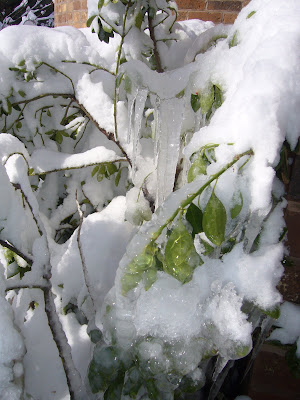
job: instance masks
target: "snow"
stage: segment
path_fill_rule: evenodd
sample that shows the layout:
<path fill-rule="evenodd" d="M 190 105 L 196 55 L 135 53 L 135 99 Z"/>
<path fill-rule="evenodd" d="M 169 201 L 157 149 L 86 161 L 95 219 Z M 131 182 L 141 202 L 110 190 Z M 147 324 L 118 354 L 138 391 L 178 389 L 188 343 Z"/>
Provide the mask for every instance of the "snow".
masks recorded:
<path fill-rule="evenodd" d="M 87 29 L 79 30 L 69 27 L 51 29 L 29 26 L 5 28 L 0 34 L 0 106 L 7 112 L 10 104 L 15 105 L 9 113 L 1 116 L 0 155 L 0 239 L 9 241 L 19 251 L 33 260 L 31 271 L 8 278 L 9 262 L 1 248 L 0 303 L 0 397 L 12 399 L 21 397 L 23 372 L 25 391 L 36 399 L 68 400 L 69 396 L 66 379 L 44 310 L 44 300 L 39 285 L 50 285 L 55 298 L 55 307 L 70 347 L 75 366 L 88 391 L 88 368 L 95 348 L 87 333 L 97 328 L 103 333 L 103 343 L 117 347 L 161 379 L 162 386 L 165 374 L 190 375 L 196 381 L 204 380 L 208 358 L 218 355 L 214 380 L 229 360 L 235 360 L 248 354 L 252 346 L 252 332 L 260 320 L 254 317 L 271 311 L 282 302 L 282 297 L 276 288 L 283 272 L 281 261 L 287 250 L 279 239 L 284 229 L 284 187 L 274 173 L 285 139 L 293 150 L 298 142 L 300 121 L 299 53 L 300 31 L 300 8 L 297 0 L 253 0 L 241 12 L 232 27 L 195 20 L 175 23 L 168 41 L 164 41 L 174 18 L 170 16 L 155 29 L 164 72 L 160 73 L 150 68 L 151 39 L 147 31 L 136 26 L 137 8 L 124 23 L 126 35 L 121 53 L 122 64 L 116 65 L 121 38 L 116 36 L 106 45 Z M 191 227 L 186 219 L 186 210 L 191 201 L 204 213 L 213 193 L 222 205 L 222 219 L 226 220 L 223 246 L 216 245 L 207 232 L 197 233 L 191 240 Z M 194 251 L 186 263 L 188 267 L 195 260 L 189 282 L 183 282 L 166 272 L 167 243 L 180 218 Z M 299 342 L 299 306 L 283 303 L 280 317 L 270 338 L 287 343 Z M 132 262 L 140 256 L 147 258 L 149 250 L 155 277 L 150 287 L 144 287 L 150 278 L 142 271 L 135 286 L 125 293 L 121 285 Z M 118 10 L 125 8 L 122 2 L 108 2 L 101 9 L 101 14 L 121 32 L 123 23 Z M 222 105 L 212 104 L 211 113 L 191 105 L 191 95 L 200 95 L 200 106 L 217 87 L 222 93 Z M 202 154 L 207 171 L 187 184 L 187 174 L 191 165 Z M 98 13 L 98 2 L 89 0 L 89 16 Z M 5 287 L 28 286 L 23 289 L 5 294 Z M 232 218 L 232 208 L 239 203 L 240 213 Z M 211 254 L 204 253 L 205 240 L 211 247 Z M 159 1 L 161 7 L 172 6 L 171 2 Z M 14 267 L 24 269 L 24 262 Z"/>
<path fill-rule="evenodd" d="M 277 340 L 284 344 L 290 344 L 297 343 L 297 350 L 296 354 L 299 359 L 300 357 L 300 306 L 286 301 L 280 306 L 280 317 L 276 320 L 275 324 L 278 328 L 274 330 L 271 334 L 268 339 L 271 340 Z"/>

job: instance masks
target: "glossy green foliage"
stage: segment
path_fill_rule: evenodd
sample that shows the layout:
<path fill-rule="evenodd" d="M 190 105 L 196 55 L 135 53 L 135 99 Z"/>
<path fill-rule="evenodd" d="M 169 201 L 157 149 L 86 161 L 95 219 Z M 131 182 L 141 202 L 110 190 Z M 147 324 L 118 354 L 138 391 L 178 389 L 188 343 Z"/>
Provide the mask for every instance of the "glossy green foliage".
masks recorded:
<path fill-rule="evenodd" d="M 188 231 L 182 221 L 178 221 L 169 238 L 165 250 L 164 271 L 168 273 L 180 281 L 180 282 L 185 283 L 191 280 L 194 269 L 199 265 L 203 263 L 196 251 L 194 245 L 193 237 Z"/>
<path fill-rule="evenodd" d="M 226 213 L 225 207 L 215 194 L 214 189 L 210 198 L 204 211 L 203 218 L 203 228 L 206 235 L 209 240 L 215 245 L 220 246 L 224 240 L 225 236 L 225 231 L 227 218 Z"/>
<path fill-rule="evenodd" d="M 202 223 L 203 215 L 203 214 L 199 207 L 198 207 L 193 203 L 191 203 L 187 210 L 186 215 L 186 219 L 191 225 L 193 229 L 192 234 L 193 237 L 197 234 L 203 231 Z"/>
<path fill-rule="evenodd" d="M 138 392 L 143 384 L 143 379 L 138 368 L 135 366 L 128 370 L 126 377 L 126 380 L 123 389 L 123 395 L 128 396 L 132 399 L 135 399 L 138 393 Z"/>

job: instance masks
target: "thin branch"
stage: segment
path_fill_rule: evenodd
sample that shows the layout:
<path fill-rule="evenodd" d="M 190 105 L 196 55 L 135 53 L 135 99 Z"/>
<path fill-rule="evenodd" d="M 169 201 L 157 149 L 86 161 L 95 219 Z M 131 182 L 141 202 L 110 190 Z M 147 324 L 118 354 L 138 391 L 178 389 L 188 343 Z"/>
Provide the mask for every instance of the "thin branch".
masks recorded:
<path fill-rule="evenodd" d="M 13 245 L 7 241 L 1 240 L 0 238 L 0 244 L 1 246 L 6 248 L 10 250 L 16 254 L 29 264 L 30 266 L 33 264 L 33 260 L 28 256 L 23 253 L 19 250 Z"/>
<path fill-rule="evenodd" d="M 94 69 L 93 70 L 88 73 L 90 73 L 96 70 L 102 70 L 114 76 L 115 76 L 115 73 L 111 71 L 104 67 L 100 66 L 99 65 L 87 62 L 80 62 L 73 60 L 62 60 L 63 63 L 69 63 L 82 65 L 86 65 L 94 67 Z"/>
<path fill-rule="evenodd" d="M 10 285 L 8 283 L 5 289 L 5 293 L 6 292 L 13 290 L 18 291 L 16 290 L 27 289 L 38 289 L 43 290 L 49 287 L 49 283 L 48 285 L 46 281 L 45 285 L 40 285 L 34 284 L 32 285 L 28 284 L 24 284 Z"/>
<path fill-rule="evenodd" d="M 21 104 L 27 104 L 34 101 L 39 100 L 46 97 L 60 97 L 72 99 L 78 106 L 83 112 L 97 128 L 100 132 L 106 136 L 108 140 L 113 141 L 119 148 L 131 166 L 133 166 L 132 165 L 131 161 L 126 152 L 120 143 L 115 137 L 114 133 L 110 132 L 108 132 L 98 124 L 98 123 L 82 104 L 78 101 L 74 94 L 66 93 L 45 93 L 34 97 L 30 99 L 24 99 L 14 103 L 11 105 L 13 106 Z"/>
<path fill-rule="evenodd" d="M 105 164 L 109 161 L 105 161 L 101 162 L 95 162 L 82 165 L 78 166 L 73 166 L 62 168 L 58 168 L 46 171 L 37 172 L 33 172 L 29 175 L 32 176 L 38 176 L 45 175 L 56 172 L 63 171 L 67 171 L 76 169 L 80 169 L 103 164 Z M 121 159 L 117 159 L 113 161 L 111 161 L 112 163 L 119 162 L 125 162 L 129 161 L 125 158 Z"/>
<path fill-rule="evenodd" d="M 18 183 L 12 183 L 12 185 L 16 188 L 14 189 L 20 190 L 21 193 L 30 210 L 31 213 L 37 227 L 38 231 L 41 237 L 43 234 L 43 230 L 39 223 L 39 222 L 33 211 L 33 209 L 27 197 L 20 184 Z"/>
<path fill-rule="evenodd" d="M 76 196 L 75 198 L 78 212 L 80 220 L 79 221 L 78 231 L 77 236 L 77 240 L 78 248 L 80 256 L 82 267 L 85 284 L 92 302 L 94 313 L 96 312 L 95 304 L 95 300 L 92 291 L 92 286 L 90 281 L 88 272 L 83 253 L 81 241 L 80 237 L 83 220 L 83 214 L 78 201 L 77 194 L 77 189 L 76 191 Z"/>
<path fill-rule="evenodd" d="M 63 72 L 59 70 L 55 67 L 43 61 L 37 66 L 37 68 L 36 69 L 43 65 L 44 65 L 56 72 L 59 73 L 65 77 L 70 81 L 73 91 L 74 96 L 75 94 L 75 89 L 74 84 L 72 80 L 68 75 Z"/>

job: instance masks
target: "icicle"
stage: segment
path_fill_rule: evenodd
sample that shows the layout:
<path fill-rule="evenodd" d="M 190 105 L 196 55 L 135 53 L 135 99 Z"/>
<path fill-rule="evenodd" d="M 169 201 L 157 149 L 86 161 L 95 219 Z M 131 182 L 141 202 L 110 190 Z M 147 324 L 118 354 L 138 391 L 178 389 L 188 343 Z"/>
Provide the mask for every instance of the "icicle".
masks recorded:
<path fill-rule="evenodd" d="M 139 88 L 136 87 L 132 88 L 131 93 L 129 93 L 127 94 L 128 102 L 128 118 L 129 124 L 128 128 L 127 141 L 128 145 L 131 141 L 131 137 L 132 135 L 133 125 L 134 107 L 136 99 L 138 93 L 138 89 Z"/>
<path fill-rule="evenodd" d="M 132 141 L 133 145 L 132 154 L 132 164 L 133 174 L 135 173 L 136 169 L 136 160 L 138 153 L 138 149 L 142 122 L 144 109 L 145 107 L 145 103 L 147 99 L 148 91 L 149 90 L 145 88 L 141 88 L 138 92 L 138 93 L 135 99 L 134 117 L 133 136 Z"/>
<path fill-rule="evenodd" d="M 156 204 L 156 208 L 163 203 L 166 198 L 173 190 L 177 164 L 179 156 L 181 128 L 183 118 L 184 106 L 184 99 L 171 98 L 173 99 L 162 100 L 158 109 L 158 124 L 156 132 L 156 140 L 157 144 L 156 148 L 157 168 L 157 183 Z"/>
<path fill-rule="evenodd" d="M 234 363 L 234 361 L 230 361 L 227 359 L 220 356 L 219 356 L 217 360 L 214 373 L 213 378 L 214 383 L 212 385 L 209 394 L 208 400 L 214 400 L 218 394 L 223 383 L 229 371 L 232 367 Z"/>

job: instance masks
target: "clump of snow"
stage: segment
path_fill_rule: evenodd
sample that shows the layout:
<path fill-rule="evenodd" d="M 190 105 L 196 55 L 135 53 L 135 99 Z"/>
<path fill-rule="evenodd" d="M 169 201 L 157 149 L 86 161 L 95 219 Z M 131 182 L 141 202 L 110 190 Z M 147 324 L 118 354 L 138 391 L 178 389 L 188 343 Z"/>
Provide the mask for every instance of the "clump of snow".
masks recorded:
<path fill-rule="evenodd" d="M 0 398 L 6 400 L 17 400 L 21 399 L 22 391 L 22 386 L 17 381 L 23 374 L 22 368 L 16 367 L 19 365 L 18 360 L 20 361 L 23 357 L 25 352 L 25 349 L 22 337 L 14 324 L 13 312 L 11 307 L 5 298 L 5 284 L 2 275 L 2 268 L 0 265 L 0 343 Z"/>
<path fill-rule="evenodd" d="M 274 330 L 271 334 L 268 339 L 271 340 L 277 340 L 284 344 L 290 344 L 297 343 L 297 357 L 300 358 L 300 306 L 286 301 L 280 306 L 280 317 L 276 321 L 274 325 L 279 328 Z"/>

